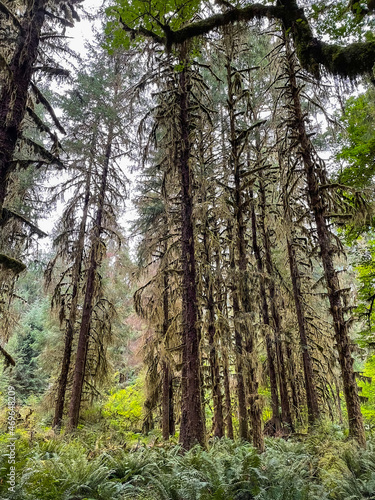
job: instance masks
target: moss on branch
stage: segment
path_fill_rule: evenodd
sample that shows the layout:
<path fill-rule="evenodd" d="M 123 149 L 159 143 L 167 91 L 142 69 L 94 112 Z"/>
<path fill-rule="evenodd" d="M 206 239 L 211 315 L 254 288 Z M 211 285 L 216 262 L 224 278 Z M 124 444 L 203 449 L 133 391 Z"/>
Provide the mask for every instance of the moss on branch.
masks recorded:
<path fill-rule="evenodd" d="M 4 267 L 6 270 L 10 270 L 14 272 L 15 274 L 19 274 L 26 269 L 26 265 L 20 261 L 11 257 L 8 256 L 0 253 L 0 265 Z"/>
<path fill-rule="evenodd" d="M 316 58 L 330 73 L 346 77 L 353 78 L 361 74 L 371 73 L 375 63 L 375 44 L 374 40 L 369 42 L 359 43 L 353 43 L 345 47 L 321 43 L 320 54 L 317 54 Z"/>
<path fill-rule="evenodd" d="M 214 29 L 236 22 L 245 21 L 256 19 L 269 18 L 267 19 L 281 18 L 284 8 L 275 6 L 268 6 L 260 4 L 253 4 L 242 8 L 234 8 L 223 13 L 214 15 L 206 19 L 192 23 L 178 30 L 174 31 L 171 30 L 167 35 L 167 45 L 170 47 L 175 44 L 180 44 L 189 39 L 208 33 Z"/>
<path fill-rule="evenodd" d="M 343 47 L 336 44 L 327 44 L 315 38 L 303 8 L 299 7 L 297 0 L 279 0 L 275 6 L 254 3 L 242 8 L 232 8 L 221 14 L 216 14 L 206 19 L 191 23 L 173 32 L 167 25 L 162 27 L 166 36 L 162 37 L 143 28 L 133 29 L 122 22 L 123 28 L 134 36 L 140 35 L 152 38 L 159 43 L 164 45 L 169 49 L 173 46 L 179 45 L 192 38 L 204 35 L 217 28 L 236 22 L 244 22 L 264 18 L 282 21 L 284 28 L 292 35 L 295 45 L 298 58 L 302 67 L 318 78 L 320 73 L 320 65 L 324 67 L 329 73 L 345 77 L 353 78 L 359 75 L 372 72 L 375 61 L 375 42 L 353 43 Z"/>

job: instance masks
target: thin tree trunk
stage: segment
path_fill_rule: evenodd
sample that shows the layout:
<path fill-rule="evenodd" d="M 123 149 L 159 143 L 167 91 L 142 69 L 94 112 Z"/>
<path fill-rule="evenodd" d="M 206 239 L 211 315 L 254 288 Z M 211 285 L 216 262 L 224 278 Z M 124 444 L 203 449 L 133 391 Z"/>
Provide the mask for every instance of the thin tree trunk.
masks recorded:
<path fill-rule="evenodd" d="M 179 83 L 180 126 L 181 140 L 180 144 L 179 165 L 181 186 L 182 250 L 183 283 L 182 306 L 182 341 L 183 345 L 182 368 L 182 399 L 180 437 L 180 442 L 185 449 L 189 449 L 196 444 L 205 445 L 205 434 L 202 410 L 199 335 L 197 329 L 196 266 L 195 257 L 194 232 L 192 209 L 193 205 L 192 187 L 190 166 L 191 148 L 189 133 L 190 127 L 189 104 L 189 87 L 187 47 L 185 43 L 181 51 L 181 57 L 184 67 L 180 74 Z"/>
<path fill-rule="evenodd" d="M 174 403 L 174 397 L 173 378 L 171 373 L 170 372 L 169 383 L 169 432 L 171 436 L 174 436 L 175 432 L 175 424 Z"/>
<path fill-rule="evenodd" d="M 361 411 L 357 385 L 354 372 L 351 345 L 348 329 L 344 316 L 342 292 L 333 261 L 334 250 L 326 218 L 327 212 L 319 187 L 319 183 L 313 153 L 312 145 L 306 130 L 304 116 L 301 107 L 299 87 L 296 80 L 293 56 L 286 40 L 287 53 L 289 86 L 292 99 L 293 115 L 297 134 L 307 182 L 310 207 L 314 215 L 327 290 L 333 322 L 341 372 L 348 415 L 350 435 L 357 440 L 360 445 L 364 447 L 366 443 L 365 431 Z"/>
<path fill-rule="evenodd" d="M 221 438 L 224 434 L 224 430 L 223 409 L 221 388 L 220 371 L 218 356 L 216 348 L 215 329 L 214 320 L 215 322 L 214 311 L 213 296 L 209 297 L 208 312 L 210 317 L 209 319 L 208 334 L 210 354 L 210 361 L 211 377 L 214 412 L 214 436 Z"/>
<path fill-rule="evenodd" d="M 226 63 L 228 89 L 227 94 L 227 101 L 229 117 L 230 137 L 231 148 L 230 153 L 230 164 L 234 181 L 235 239 L 235 244 L 237 252 L 237 266 L 239 276 L 237 290 L 233 291 L 233 312 L 235 316 L 235 325 L 237 315 L 237 327 L 235 331 L 236 346 L 240 353 L 243 348 L 239 322 L 240 316 L 245 320 L 241 322 L 245 327 L 245 339 L 244 346 L 247 354 L 249 395 L 249 409 L 251 421 L 253 445 L 261 452 L 264 448 L 264 440 L 262 426 L 260 403 L 258 393 L 258 386 L 254 356 L 254 343 L 252 334 L 249 330 L 248 317 L 251 312 L 249 283 L 248 282 L 248 264 L 245 234 L 246 228 L 244 217 L 244 208 L 241 181 L 241 166 L 239 132 L 236 127 L 236 99 L 232 71 L 232 59 L 233 47 L 231 47 Z M 240 431 L 245 439 L 248 432 L 244 420 L 244 415 L 240 414 Z M 245 411 L 239 407 L 240 412 Z M 240 385 L 238 390 L 242 391 Z"/>
<path fill-rule="evenodd" d="M 58 386 L 58 392 L 56 401 L 54 418 L 52 426 L 56 431 L 60 431 L 64 409 L 65 397 L 68 378 L 71 360 L 72 347 L 76 320 L 77 316 L 77 310 L 79 294 L 79 287 L 81 279 L 81 275 L 85 236 L 90 197 L 91 171 L 91 167 L 87 174 L 84 203 L 83 204 L 83 211 L 76 248 L 75 250 L 76 254 L 72 275 L 72 295 L 70 307 L 70 311 L 65 334 L 65 341 L 64 350 Z"/>
<path fill-rule="evenodd" d="M 243 352 L 242 337 L 240 327 L 239 317 L 241 313 L 238 298 L 237 285 L 232 282 L 232 289 L 231 293 L 234 324 L 235 340 L 236 368 L 237 387 L 238 409 L 239 431 L 239 439 L 248 440 L 249 438 L 247 408 L 244 379 Z M 234 279 L 236 267 L 235 260 L 235 251 L 232 243 L 230 249 L 230 266 L 233 278 Z M 228 238 L 230 242 L 233 242 L 232 228 L 229 224 L 228 231 Z"/>
<path fill-rule="evenodd" d="M 259 281 L 261 301 L 261 306 L 263 322 L 266 327 L 270 328 L 270 322 L 264 276 L 263 263 L 260 250 L 258 243 L 256 215 L 255 210 L 254 199 L 251 208 L 252 230 L 252 241 L 253 251 L 256 259 L 259 276 Z M 275 364 L 275 359 L 271 336 L 267 330 L 265 337 L 266 341 L 267 360 L 269 370 L 271 397 L 272 419 L 272 423 L 275 432 L 280 431 L 280 419 L 279 402 Z M 250 196 L 253 200 L 253 194 L 251 191 Z"/>
<path fill-rule="evenodd" d="M 287 378 L 287 373 L 283 348 L 281 341 L 281 322 L 277 307 L 277 303 L 276 290 L 274 278 L 274 272 L 269 237 L 265 225 L 265 217 L 266 197 L 264 185 L 262 180 L 260 180 L 259 187 L 261 217 L 260 217 L 265 255 L 265 264 L 268 276 L 268 287 L 269 293 L 271 314 L 273 322 L 273 326 L 276 351 L 276 356 L 278 361 L 279 375 L 279 383 L 281 407 L 281 413 L 282 421 L 288 425 L 291 431 L 293 429 L 293 425 L 289 400 Z"/>
<path fill-rule="evenodd" d="M 169 365 L 169 362 L 165 359 L 162 364 L 162 371 L 163 375 L 162 384 L 162 431 L 164 440 L 168 440 L 171 433 L 170 430 L 170 407 L 171 403 L 170 398 L 170 382 L 171 377 Z M 166 350 L 168 347 L 168 343 L 167 334 L 169 326 L 169 283 L 167 270 L 165 268 L 163 271 L 163 336 Z M 167 240 L 165 239 L 164 257 L 166 255 L 167 247 Z M 166 229 L 167 225 L 165 225 Z"/>
<path fill-rule="evenodd" d="M 294 421 L 298 419 L 303 423 L 301 419 L 300 406 L 301 408 L 300 401 L 300 394 L 298 389 L 297 378 L 297 373 L 292 350 L 288 341 L 286 341 L 285 348 L 288 366 L 289 380 L 292 398 L 291 397 L 292 402 L 292 406 L 291 410 L 294 415 Z"/>
<path fill-rule="evenodd" d="M 213 290 L 213 284 L 209 268 L 211 261 L 211 254 L 207 235 L 208 231 L 208 223 L 206 219 L 203 232 L 203 243 L 205 259 L 206 275 L 207 300 L 208 320 L 208 337 L 209 353 L 212 393 L 214 412 L 214 436 L 221 438 L 224 434 L 223 404 L 222 400 L 223 400 L 221 389 L 220 369 L 216 343 L 215 314 L 215 306 Z"/>
<path fill-rule="evenodd" d="M 92 242 L 90 254 L 90 259 L 86 282 L 86 289 L 83 306 L 80 329 L 76 358 L 70 406 L 69 411 L 69 418 L 68 429 L 72 430 L 76 428 L 79 420 L 79 416 L 85 373 L 89 337 L 96 287 L 96 275 L 97 269 L 100 264 L 100 238 L 102 227 L 102 221 L 104 209 L 105 197 L 112 145 L 114 136 L 114 125 L 112 122 L 108 132 L 101 183 L 98 195 L 98 202 Z"/>
<path fill-rule="evenodd" d="M 228 357 L 225 348 L 224 348 L 222 353 L 223 357 L 223 373 L 224 381 L 225 401 L 226 415 L 225 419 L 226 427 L 226 434 L 229 439 L 234 439 L 232 412 L 231 398 L 229 378 L 229 368 Z"/>
<path fill-rule="evenodd" d="M 17 142 L 21 133 L 21 124 L 25 114 L 28 95 L 28 90 L 33 71 L 33 67 L 36 61 L 41 31 L 45 18 L 47 0 L 27 1 L 27 8 L 17 40 L 14 54 L 9 64 L 10 73 L 5 80 L 0 93 L 0 223 L 2 216 L 2 210 L 7 192 L 8 177 L 12 170 L 12 162 Z"/>
<path fill-rule="evenodd" d="M 295 253 L 289 234 L 286 237 L 290 271 L 292 281 L 294 301 L 295 304 L 297 317 L 303 365 L 307 407 L 308 411 L 308 419 L 310 424 L 313 424 L 319 417 L 319 406 L 314 381 L 314 377 L 312 363 L 307 339 L 304 307 L 301 288 L 301 282 L 299 270 Z M 286 212 L 286 210 L 284 210 L 287 225 L 291 224 L 291 221 Z"/>

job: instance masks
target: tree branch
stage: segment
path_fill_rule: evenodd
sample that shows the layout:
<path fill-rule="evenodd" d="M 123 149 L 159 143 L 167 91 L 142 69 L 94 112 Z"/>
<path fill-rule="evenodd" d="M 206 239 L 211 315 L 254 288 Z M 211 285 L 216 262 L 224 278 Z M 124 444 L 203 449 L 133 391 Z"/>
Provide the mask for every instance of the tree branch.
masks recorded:
<path fill-rule="evenodd" d="M 6 361 L 6 365 L 10 365 L 15 366 L 16 364 L 14 359 L 0 344 L 0 353 L 5 357 Z"/>
<path fill-rule="evenodd" d="M 5 15 L 10 17 L 17 28 L 22 32 L 23 32 L 23 28 L 17 16 L 11 12 L 5 4 L 1 1 L 0 2 L 0 11 L 4 13 Z"/>
<path fill-rule="evenodd" d="M 161 44 L 165 45 L 167 49 L 171 49 L 173 45 L 180 45 L 189 39 L 206 34 L 217 28 L 237 22 L 244 22 L 256 19 L 272 19 L 281 21 L 286 31 L 291 33 L 296 48 L 296 52 L 302 67 L 318 78 L 320 74 L 320 64 L 331 74 L 352 78 L 365 73 L 371 73 L 375 62 L 375 41 L 352 43 L 344 47 L 336 44 L 329 44 L 315 38 L 303 8 L 299 7 L 296 0 L 278 0 L 276 6 L 254 3 L 242 8 L 233 7 L 224 13 L 212 15 L 206 19 L 191 23 L 186 26 L 175 31 L 170 30 L 168 26 L 164 26 L 165 38 L 142 27 L 134 29 L 128 26 L 119 18 L 124 30 L 135 37 L 141 35 L 152 39 Z"/>
<path fill-rule="evenodd" d="M 5 269 L 13 271 L 15 274 L 19 274 L 26 269 L 26 265 L 19 261 L 5 254 L 0 253 L 0 265 L 2 265 Z"/>

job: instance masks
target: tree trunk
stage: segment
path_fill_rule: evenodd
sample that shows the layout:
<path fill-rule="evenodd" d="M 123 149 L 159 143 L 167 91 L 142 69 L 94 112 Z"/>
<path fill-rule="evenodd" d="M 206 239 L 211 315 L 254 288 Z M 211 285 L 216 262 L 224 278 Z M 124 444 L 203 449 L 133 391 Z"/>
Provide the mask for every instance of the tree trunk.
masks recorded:
<path fill-rule="evenodd" d="M 264 276 L 263 263 L 260 250 L 258 243 L 256 215 L 255 210 L 255 206 L 252 192 L 250 192 L 250 196 L 253 200 L 251 208 L 252 230 L 252 243 L 254 255 L 256 259 L 259 276 L 259 282 L 261 301 L 261 307 L 263 322 L 266 327 L 270 328 L 270 322 Z M 274 351 L 271 338 L 269 331 L 267 331 L 265 336 L 266 342 L 267 359 L 269 371 L 271 396 L 272 420 L 272 425 L 275 432 L 280 431 L 280 420 L 279 401 L 276 372 L 274 358 Z"/>
<path fill-rule="evenodd" d="M 239 317 L 241 313 L 238 298 L 237 286 L 234 282 L 230 285 L 232 289 L 231 293 L 233 316 L 234 321 L 235 343 L 236 365 L 237 391 L 238 405 L 239 435 L 240 439 L 248 440 L 249 438 L 247 408 L 244 379 L 243 352 L 242 338 Z M 236 268 L 235 259 L 235 251 L 232 244 L 231 244 L 230 251 L 230 266 L 233 280 L 235 280 L 235 272 Z M 228 231 L 228 238 L 231 243 L 233 241 L 232 228 L 229 224 Z"/>
<path fill-rule="evenodd" d="M 277 300 L 275 283 L 270 241 L 265 224 L 266 194 L 262 178 L 259 183 L 260 206 L 261 212 L 261 219 L 260 217 L 262 231 L 264 251 L 265 251 L 265 264 L 268 276 L 268 285 L 271 313 L 273 324 L 276 351 L 276 355 L 278 363 L 279 383 L 281 407 L 281 413 L 282 421 L 288 425 L 291 431 L 293 431 L 293 425 L 289 400 L 287 378 L 287 373 L 283 348 L 281 340 L 281 322 L 277 307 Z M 261 176 L 261 172 L 258 174 Z"/>
<path fill-rule="evenodd" d="M 335 252 L 326 218 L 327 210 L 319 188 L 318 176 L 315 164 L 312 145 L 306 130 L 303 112 L 301 108 L 299 87 L 296 78 L 293 57 L 286 41 L 287 51 L 289 86 L 293 108 L 293 116 L 298 137 L 300 154 L 303 162 L 307 184 L 310 207 L 314 215 L 327 290 L 333 322 L 341 372 L 348 415 L 350 435 L 357 440 L 360 445 L 364 447 L 366 443 L 365 431 L 361 411 L 357 385 L 354 372 L 351 345 L 347 324 L 344 317 L 342 293 L 338 277 L 334 267 L 333 258 Z"/>
<path fill-rule="evenodd" d="M 162 432 L 164 440 L 168 440 L 171 433 L 170 424 L 170 406 L 172 403 L 170 399 L 171 375 L 168 360 L 164 359 L 162 363 Z M 169 326 L 169 283 L 167 270 L 164 268 L 163 273 L 163 334 L 165 349 L 168 349 L 168 343 L 167 334 Z M 164 257 L 166 254 L 167 248 L 167 240 L 165 239 Z"/>
<path fill-rule="evenodd" d="M 7 191 L 8 178 L 12 170 L 12 162 L 17 142 L 21 133 L 21 124 L 25 114 L 28 95 L 28 90 L 37 56 L 41 30 L 45 19 L 45 10 L 48 0 L 27 1 L 27 8 L 16 43 L 15 51 L 9 65 L 10 74 L 6 77 L 0 93 L 0 220 Z"/>
<path fill-rule="evenodd" d="M 182 399 L 180 437 L 180 442 L 185 449 L 189 449 L 196 444 L 205 445 L 205 436 L 201 397 L 200 350 L 197 323 L 196 270 L 194 236 L 193 216 L 192 212 L 193 206 L 192 186 L 190 166 L 191 148 L 189 133 L 190 127 L 189 104 L 189 93 L 190 85 L 188 73 L 188 61 L 186 45 L 181 49 L 181 59 L 184 66 L 180 74 L 179 82 L 180 130 L 181 135 L 178 167 L 180 172 L 181 191 L 182 257 L 183 276 L 182 311 L 182 341 L 183 347 L 182 366 Z"/>
<path fill-rule="evenodd" d="M 210 355 L 210 367 L 211 373 L 212 393 L 214 409 L 214 436 L 221 438 L 224 434 L 224 430 L 223 409 L 221 388 L 220 371 L 218 356 L 216 348 L 215 329 L 215 325 L 213 297 L 209 297 L 208 312 L 210 317 L 209 321 L 208 332 Z"/>
<path fill-rule="evenodd" d="M 295 253 L 289 234 L 286 235 L 290 272 L 292 281 L 294 301 L 295 304 L 297 317 L 303 365 L 307 407 L 308 411 L 308 419 L 310 424 L 313 424 L 319 417 L 319 406 L 314 381 L 313 367 L 308 345 L 306 330 L 306 326 L 304 308 L 301 287 L 301 282 L 299 270 Z M 291 224 L 291 222 L 284 210 L 287 225 Z"/>
<path fill-rule="evenodd" d="M 251 311 L 248 271 L 247 246 L 245 237 L 246 227 L 244 216 L 244 208 L 241 181 L 241 142 L 239 138 L 242 132 L 236 128 L 236 98 L 232 70 L 232 60 L 233 46 L 226 57 L 227 83 L 228 87 L 227 96 L 227 101 L 229 117 L 230 137 L 230 162 L 231 172 L 234 178 L 234 192 L 235 244 L 237 252 L 237 261 L 234 268 L 238 271 L 238 281 L 233 292 L 233 313 L 235 317 L 235 326 L 237 317 L 237 328 L 235 328 L 235 339 L 237 350 L 241 353 L 243 348 L 240 330 L 240 323 L 244 328 L 245 333 L 244 346 L 247 354 L 246 359 L 248 367 L 249 403 L 249 409 L 251 421 L 253 445 L 261 452 L 264 448 L 264 443 L 258 387 L 254 355 L 254 341 L 253 336 L 249 329 L 249 315 Z M 245 426 L 244 415 L 240 414 L 240 431 L 244 432 L 242 437 L 246 440 L 247 428 L 247 421 Z M 240 412 L 247 409 L 241 410 L 241 403 L 239 400 Z M 240 385 L 238 390 L 242 392 Z"/>
<path fill-rule="evenodd" d="M 79 420 L 79 416 L 85 372 L 88 346 L 94 299 L 96 290 L 97 269 L 100 264 L 100 240 L 105 199 L 112 144 L 114 136 L 114 124 L 111 123 L 108 133 L 104 159 L 103 171 L 98 196 L 98 202 L 91 247 L 89 267 L 87 272 L 86 285 L 86 289 L 83 306 L 80 329 L 76 358 L 70 406 L 69 411 L 69 418 L 68 429 L 72 430 L 76 428 Z"/>
<path fill-rule="evenodd" d="M 215 314 L 215 304 L 214 299 L 213 284 L 211 276 L 210 265 L 212 258 L 207 233 L 208 235 L 208 222 L 206 218 L 203 233 L 203 242 L 206 274 L 205 278 L 207 298 L 208 322 L 208 335 L 209 355 L 212 393 L 214 412 L 214 436 L 221 438 L 224 434 L 223 405 L 221 388 L 220 369 L 216 343 Z M 208 200 L 204 199 L 204 203 Z"/>
<path fill-rule="evenodd" d="M 226 427 L 226 434 L 229 439 L 234 439 L 232 412 L 231 398 L 229 378 L 229 368 L 228 357 L 225 348 L 224 348 L 222 353 L 223 357 L 223 373 L 224 381 L 225 401 L 226 415 L 225 419 Z"/>
<path fill-rule="evenodd" d="M 75 250 L 76 254 L 72 275 L 72 295 L 70 307 L 70 311 L 65 334 L 65 344 L 58 386 L 58 391 L 55 409 L 55 413 L 52 427 L 58 431 L 60 430 L 64 409 L 65 397 L 68 378 L 71 360 L 72 347 L 76 322 L 79 293 L 85 237 L 86 226 L 90 199 L 91 167 L 87 174 L 85 196 L 83 206 L 83 211 L 76 248 Z"/>

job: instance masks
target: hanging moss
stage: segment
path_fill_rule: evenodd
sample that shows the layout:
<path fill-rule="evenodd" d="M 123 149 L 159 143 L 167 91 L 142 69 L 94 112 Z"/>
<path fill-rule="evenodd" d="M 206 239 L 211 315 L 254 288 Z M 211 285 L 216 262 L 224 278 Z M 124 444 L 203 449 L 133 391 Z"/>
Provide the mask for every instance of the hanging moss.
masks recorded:
<path fill-rule="evenodd" d="M 0 254 L 0 265 L 4 268 L 12 271 L 16 274 L 20 273 L 26 269 L 26 265 L 24 264 L 20 261 L 8 256 L 4 254 Z"/>

